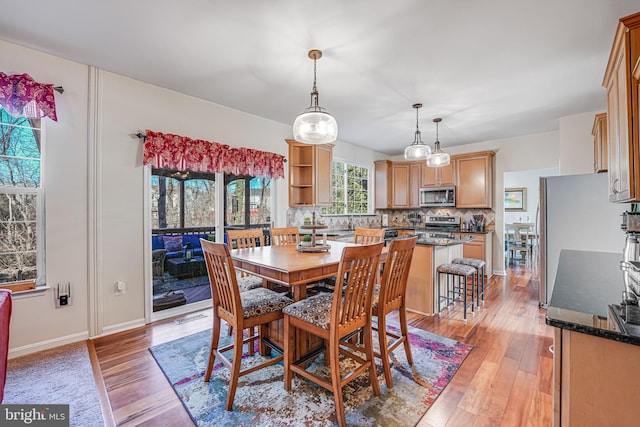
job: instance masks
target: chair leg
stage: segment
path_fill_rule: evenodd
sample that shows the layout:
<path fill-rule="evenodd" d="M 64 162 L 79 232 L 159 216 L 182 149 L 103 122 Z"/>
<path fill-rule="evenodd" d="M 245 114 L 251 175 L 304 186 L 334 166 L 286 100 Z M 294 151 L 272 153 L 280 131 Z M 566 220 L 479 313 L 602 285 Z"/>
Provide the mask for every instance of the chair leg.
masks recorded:
<path fill-rule="evenodd" d="M 227 400 L 225 409 L 228 411 L 232 411 L 232 409 L 238 382 L 242 359 L 243 337 L 243 333 L 236 333 L 234 337 L 234 343 L 232 367 L 231 367 L 229 387 Z"/>
<path fill-rule="evenodd" d="M 406 312 L 406 307 L 403 302 L 403 305 L 399 308 L 399 312 L 401 333 L 404 340 L 404 347 L 407 361 L 410 366 L 413 366 L 413 363 L 411 350 L 408 333 L 408 326 Z"/>
<path fill-rule="evenodd" d="M 293 376 L 292 372 L 290 368 L 293 363 L 294 359 L 294 330 L 295 328 L 290 325 L 290 319 L 288 315 L 284 315 L 284 388 L 287 392 L 291 390 L 292 375 Z"/>
<path fill-rule="evenodd" d="M 215 363 L 215 354 L 214 352 L 218 347 L 220 332 L 221 321 L 219 317 L 214 316 L 212 332 L 211 346 L 209 355 L 208 364 L 205 373 L 204 381 L 209 382 L 212 372 L 213 367 Z"/>
<path fill-rule="evenodd" d="M 339 360 L 339 342 L 331 342 L 329 351 L 331 362 L 331 374 L 332 384 L 337 422 L 340 427 L 347 427 L 341 383 L 341 378 Z"/>
<path fill-rule="evenodd" d="M 389 358 L 389 354 L 386 339 L 386 317 L 382 312 L 378 317 L 378 338 L 379 344 L 380 356 L 384 371 L 385 379 L 386 384 L 388 388 L 392 388 L 393 386 Z M 377 382 L 376 378 L 372 377 L 371 379 L 372 383 Z M 366 342 L 365 347 L 366 349 Z"/>
<path fill-rule="evenodd" d="M 377 375 L 375 361 L 372 332 L 371 318 L 369 316 L 369 321 L 368 325 L 364 328 L 363 335 L 364 333 L 365 356 L 366 359 L 369 363 L 369 367 L 370 381 L 372 386 L 373 392 L 375 396 L 380 396 L 380 390 Z M 388 351 L 385 359 L 387 363 L 387 367 L 389 366 L 388 357 Z M 386 324 L 385 329 L 379 328 L 384 333 L 386 330 Z M 389 380 L 390 378 L 390 371 L 389 373 Z M 386 351 L 386 344 L 385 346 L 384 345 Z"/>

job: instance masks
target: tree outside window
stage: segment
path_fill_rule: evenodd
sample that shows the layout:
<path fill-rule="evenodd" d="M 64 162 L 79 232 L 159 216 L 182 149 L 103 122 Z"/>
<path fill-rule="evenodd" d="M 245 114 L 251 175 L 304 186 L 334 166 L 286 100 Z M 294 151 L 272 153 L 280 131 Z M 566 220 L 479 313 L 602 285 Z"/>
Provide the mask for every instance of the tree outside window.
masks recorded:
<path fill-rule="evenodd" d="M 356 165 L 341 161 L 332 161 L 332 206 L 323 209 L 322 214 L 365 214 L 369 213 L 369 191 L 370 169 L 366 167 Z"/>
<path fill-rule="evenodd" d="M 10 282 L 24 280 L 36 280 L 44 271 L 44 253 L 43 248 L 44 240 L 42 196 L 41 169 L 41 119 L 14 118 L 0 108 L 0 282 Z M 37 281 L 43 283 L 43 279 Z"/>

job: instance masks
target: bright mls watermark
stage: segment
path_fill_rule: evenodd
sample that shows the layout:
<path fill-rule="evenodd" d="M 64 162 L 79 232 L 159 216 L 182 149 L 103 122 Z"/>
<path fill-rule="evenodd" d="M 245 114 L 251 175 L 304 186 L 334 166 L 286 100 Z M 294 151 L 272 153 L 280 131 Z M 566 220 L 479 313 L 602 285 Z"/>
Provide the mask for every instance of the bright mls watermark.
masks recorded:
<path fill-rule="evenodd" d="M 0 406 L 0 426 L 14 426 L 57 427 L 69 427 L 69 405 L 61 404 L 50 405 L 16 404 L 5 404 Z"/>

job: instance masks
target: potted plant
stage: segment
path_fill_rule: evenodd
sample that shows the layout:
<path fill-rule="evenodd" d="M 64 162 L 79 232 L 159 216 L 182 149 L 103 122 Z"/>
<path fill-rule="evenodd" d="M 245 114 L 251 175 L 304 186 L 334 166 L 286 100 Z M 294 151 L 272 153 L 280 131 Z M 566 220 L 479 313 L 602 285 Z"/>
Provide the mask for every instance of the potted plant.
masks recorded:
<path fill-rule="evenodd" d="M 309 217 L 304 217 L 304 225 L 311 225 L 311 218 Z"/>
<path fill-rule="evenodd" d="M 304 247 L 308 247 L 312 246 L 312 239 L 311 235 L 307 235 L 309 234 L 303 236 L 301 241 L 300 245 Z"/>

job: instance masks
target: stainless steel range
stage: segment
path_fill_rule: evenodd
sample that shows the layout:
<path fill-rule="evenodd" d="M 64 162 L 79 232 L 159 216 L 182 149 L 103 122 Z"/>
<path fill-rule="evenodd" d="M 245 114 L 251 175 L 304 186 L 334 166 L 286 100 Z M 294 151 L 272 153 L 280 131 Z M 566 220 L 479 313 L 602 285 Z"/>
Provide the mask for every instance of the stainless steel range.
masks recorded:
<path fill-rule="evenodd" d="M 425 228 L 418 231 L 424 231 L 427 237 L 440 238 L 454 238 L 452 233 L 460 231 L 460 227 L 461 221 L 460 217 L 448 216 L 425 216 Z"/>

